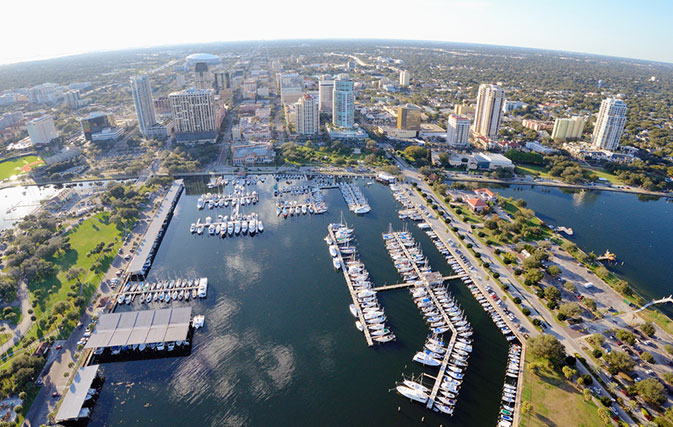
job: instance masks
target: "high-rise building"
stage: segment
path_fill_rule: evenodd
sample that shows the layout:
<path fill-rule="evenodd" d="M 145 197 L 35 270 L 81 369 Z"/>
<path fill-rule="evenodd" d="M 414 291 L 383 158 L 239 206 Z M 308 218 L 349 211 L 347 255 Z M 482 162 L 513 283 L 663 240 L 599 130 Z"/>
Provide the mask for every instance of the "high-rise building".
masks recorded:
<path fill-rule="evenodd" d="M 469 145 L 470 120 L 468 118 L 454 114 L 448 116 L 447 129 L 447 144 L 453 147 L 464 147 Z"/>
<path fill-rule="evenodd" d="M 296 103 L 296 132 L 301 135 L 316 135 L 319 131 L 319 113 L 318 104 L 313 96 L 306 94 Z"/>
<path fill-rule="evenodd" d="M 206 62 L 197 62 L 194 66 L 194 72 L 195 82 L 194 87 L 197 89 L 202 89 L 204 90 L 213 88 L 213 78 L 211 73 Z"/>
<path fill-rule="evenodd" d="M 625 126 L 626 116 L 626 105 L 622 100 L 614 98 L 608 98 L 602 101 L 598 117 L 594 129 L 592 141 L 592 145 L 596 148 L 611 150 L 615 150 L 619 147 L 619 142 Z"/>
<path fill-rule="evenodd" d="M 132 92 L 140 131 L 143 136 L 147 138 L 151 138 L 149 130 L 157 123 L 152 94 L 151 83 L 149 77 L 144 75 L 131 78 Z"/>
<path fill-rule="evenodd" d="M 409 86 L 410 80 L 410 72 L 406 70 L 402 70 L 400 73 L 399 82 L 399 86 L 401 87 L 405 87 Z"/>
<path fill-rule="evenodd" d="M 69 107 L 73 108 L 77 108 L 79 107 L 81 102 L 80 99 L 80 91 L 78 90 L 70 90 L 63 93 L 64 99 L 64 104 Z"/>
<path fill-rule="evenodd" d="M 216 71 L 214 74 L 214 88 L 216 92 L 220 92 L 222 90 L 227 89 L 231 89 L 231 80 L 229 72 L 223 71 Z"/>
<path fill-rule="evenodd" d="M 496 85 L 486 84 L 482 84 L 479 88 L 477 100 L 477 104 L 475 114 L 475 120 L 473 128 L 473 132 L 481 136 L 491 139 L 497 137 L 498 132 L 502 117 L 503 104 L 505 100 L 504 95 L 504 90 L 500 87 Z"/>
<path fill-rule="evenodd" d="M 247 79 L 243 84 L 243 96 L 247 99 L 255 99 L 257 95 L 257 81 L 254 79 Z"/>
<path fill-rule="evenodd" d="M 219 123 L 214 97 L 212 90 L 192 89 L 171 93 L 169 96 L 174 124 L 174 129 L 177 141 L 190 143 L 201 142 L 213 142 L 216 140 Z"/>
<path fill-rule="evenodd" d="M 397 128 L 401 130 L 419 130 L 421 121 L 421 112 L 420 108 L 414 105 L 410 104 L 405 104 L 407 105 L 398 107 L 397 118 Z"/>
<path fill-rule="evenodd" d="M 33 145 L 40 145 L 48 143 L 59 136 L 56 130 L 52 116 L 46 115 L 41 117 L 33 119 L 26 124 L 26 128 Z"/>
<path fill-rule="evenodd" d="M 97 112 L 93 112 L 81 119 L 80 122 L 83 133 L 86 140 L 91 141 L 93 140 L 93 135 L 101 132 L 106 129 L 116 128 L 116 121 L 112 113 Z"/>
<path fill-rule="evenodd" d="M 166 96 L 162 96 L 154 99 L 154 105 L 155 113 L 160 116 L 165 115 L 171 116 L 171 108 L 170 99 Z"/>
<path fill-rule="evenodd" d="M 334 83 L 334 81 L 331 76 L 323 76 L 319 83 L 319 108 L 320 112 L 331 112 L 332 110 Z"/>
<path fill-rule="evenodd" d="M 586 121 L 582 116 L 575 116 L 571 118 L 556 118 L 552 133 L 552 139 L 557 140 L 577 139 L 581 138 Z"/>
<path fill-rule="evenodd" d="M 295 103 L 302 97 L 304 92 L 303 83 L 303 78 L 297 74 L 280 74 L 278 77 L 278 82 L 281 94 L 281 102 L 291 104 Z"/>
<path fill-rule="evenodd" d="M 354 124 L 354 92 L 353 94 L 354 83 L 347 74 L 340 74 L 334 82 L 333 98 L 332 121 L 333 125 L 342 128 L 351 128 Z"/>

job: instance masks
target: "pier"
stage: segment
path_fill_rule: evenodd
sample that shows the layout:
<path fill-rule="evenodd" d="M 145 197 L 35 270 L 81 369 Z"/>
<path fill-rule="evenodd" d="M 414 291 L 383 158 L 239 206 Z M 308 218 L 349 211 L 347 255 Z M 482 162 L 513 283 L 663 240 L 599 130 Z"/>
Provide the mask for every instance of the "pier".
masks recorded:
<path fill-rule="evenodd" d="M 173 182 L 165 197 L 152 220 L 134 256 L 127 269 L 130 279 L 136 281 L 143 281 L 148 272 L 164 233 L 172 217 L 175 207 L 184 188 L 183 180 L 180 179 Z"/>
<path fill-rule="evenodd" d="M 423 273 L 415 262 L 411 262 L 412 265 L 425 289 L 432 299 L 435 305 L 446 324 L 450 328 L 452 335 L 441 364 L 439 368 L 439 372 L 437 376 L 426 405 L 428 409 L 433 407 L 437 395 L 451 357 L 457 336 L 457 331 L 450 318 L 437 298 L 434 293 L 431 284 L 428 279 L 428 275 Z M 392 233 L 395 240 L 402 249 L 405 255 L 409 260 L 413 260 L 412 256 L 397 232 Z"/>
<path fill-rule="evenodd" d="M 337 257 L 340 263 L 343 274 L 351 297 L 354 305 L 356 306 L 358 318 L 363 327 L 363 332 L 368 346 L 372 347 L 374 343 L 365 319 L 355 290 L 347 270 L 345 262 L 341 251 L 337 251 Z M 337 242 L 337 239 L 331 227 L 328 227 L 328 231 L 330 238 L 333 242 Z M 351 256 L 352 259 L 355 256 Z"/>
<path fill-rule="evenodd" d="M 412 287 L 417 284 L 409 282 L 405 282 L 391 285 L 385 285 L 373 288 L 373 290 L 377 291 L 384 291 L 389 290 L 400 289 L 408 287 Z M 455 274 L 457 275 L 446 276 L 442 277 L 442 282 L 450 280 L 463 278 L 469 276 L 466 274 Z"/>

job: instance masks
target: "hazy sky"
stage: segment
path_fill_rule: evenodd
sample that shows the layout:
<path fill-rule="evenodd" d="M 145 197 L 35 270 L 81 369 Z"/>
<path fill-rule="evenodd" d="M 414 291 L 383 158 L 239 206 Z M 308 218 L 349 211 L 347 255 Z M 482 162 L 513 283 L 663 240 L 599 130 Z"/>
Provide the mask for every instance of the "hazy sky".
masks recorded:
<path fill-rule="evenodd" d="M 592 53 L 669 62 L 673 62 L 673 1 L 669 0 L 425 0 L 340 0 L 325 2 L 309 0 L 234 0 L 160 1 L 152 0 L 117 0 L 100 2 L 87 0 L 5 0 L 0 3 L 3 19 L 0 28 L 0 64 L 85 52 L 175 44 L 221 41 L 302 38 L 383 38 L 434 40 L 519 46 Z"/>

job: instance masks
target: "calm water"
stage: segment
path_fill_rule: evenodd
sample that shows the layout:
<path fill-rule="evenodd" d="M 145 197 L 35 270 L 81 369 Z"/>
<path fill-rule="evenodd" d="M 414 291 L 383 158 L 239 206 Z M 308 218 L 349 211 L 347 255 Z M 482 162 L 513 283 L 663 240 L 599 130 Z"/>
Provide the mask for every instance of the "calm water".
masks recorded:
<path fill-rule="evenodd" d="M 398 206 L 386 186 L 361 187 L 374 211 L 360 218 L 349 213 L 338 189 L 324 192 L 330 210 L 327 215 L 284 219 L 275 216 L 274 200 L 270 194 L 273 183 L 258 185 L 261 202 L 244 210 L 259 212 L 266 229 L 261 235 L 220 239 L 207 236 L 191 236 L 188 231 L 189 224 L 216 211 L 196 211 L 197 194 L 183 194 L 150 273 L 154 279 L 196 274 L 209 276 L 209 298 L 192 304 L 195 314 L 206 314 L 206 327 L 194 334 L 192 354 L 188 357 L 105 364 L 103 370 L 107 380 L 94 411 L 91 426 L 127 424 L 160 425 L 393 425 L 420 424 L 423 416 L 427 425 L 495 426 L 506 363 L 507 342 L 461 283 L 451 282 L 450 289 L 462 304 L 476 332 L 473 352 L 454 418 L 438 415 L 389 391 L 404 374 L 417 374 L 425 370 L 411 361 L 413 354 L 421 348 L 428 331 L 407 290 L 385 291 L 379 296 L 398 341 L 369 349 L 348 310 L 350 299 L 342 273 L 334 271 L 325 241 L 327 223 L 339 221 L 340 211 L 356 231 L 358 249 L 376 284 L 396 283 L 400 280 L 386 252 L 381 235 L 389 226 L 402 227 L 396 213 Z M 435 270 L 447 274 L 451 271 L 428 238 L 413 225 L 412 229 Z M 433 368 L 424 371 L 435 375 Z"/>
<path fill-rule="evenodd" d="M 571 192 L 541 187 L 515 186 L 497 190 L 501 195 L 525 199 L 538 216 L 546 222 L 555 225 L 565 225 L 573 228 L 574 234 L 570 239 L 587 252 L 592 251 L 598 255 L 603 254 L 607 248 L 616 254 L 619 261 L 608 267 L 623 277 L 648 298 L 659 298 L 673 293 L 673 264 L 670 259 L 673 252 L 673 204 L 662 199 L 657 201 L 641 201 L 636 195 L 607 192 Z"/>

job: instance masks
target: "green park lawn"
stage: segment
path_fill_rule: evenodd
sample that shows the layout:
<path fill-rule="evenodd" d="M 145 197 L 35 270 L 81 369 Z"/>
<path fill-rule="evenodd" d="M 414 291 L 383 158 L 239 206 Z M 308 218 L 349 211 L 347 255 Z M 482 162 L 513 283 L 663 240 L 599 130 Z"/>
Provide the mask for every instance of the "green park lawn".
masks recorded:
<path fill-rule="evenodd" d="M 37 303 L 34 309 L 38 322 L 49 317 L 55 304 L 61 301 L 69 301 L 68 292 L 80 293 L 80 287 L 77 283 L 77 279 L 71 280 L 66 279 L 66 272 L 71 268 L 82 268 L 85 272 L 80 278 L 83 284 L 81 294 L 87 302 L 96 290 L 102 277 L 114 258 L 122 242 L 122 233 L 114 223 L 108 222 L 109 213 L 100 213 L 75 226 L 66 235 L 70 238 L 69 242 L 71 246 L 66 252 L 57 254 L 51 261 L 55 263 L 57 270 L 56 275 L 41 281 L 35 281 L 29 284 L 32 301 Z M 114 244 L 107 253 L 87 255 L 100 241 L 107 245 L 112 242 Z M 95 263 L 99 256 L 102 266 L 98 271 L 90 271 L 91 266 Z M 41 327 L 33 328 L 38 337 L 49 331 L 48 325 L 43 331 Z"/>
<path fill-rule="evenodd" d="M 38 167 L 45 164 L 44 163 L 41 158 L 31 155 L 16 159 L 4 161 L 0 161 L 0 181 L 16 175 L 21 175 L 29 172 L 31 167 Z"/>
<path fill-rule="evenodd" d="M 524 164 L 517 164 L 516 167 L 515 172 L 520 174 L 538 176 L 544 178 L 553 179 L 553 177 L 547 173 L 547 169 L 544 166 L 528 164 L 522 165 Z"/>
<path fill-rule="evenodd" d="M 557 426 L 601 426 L 605 425 L 598 414 L 598 407 L 592 402 L 586 402 L 581 392 L 567 381 L 561 374 L 547 366 L 539 370 L 537 374 L 528 369 L 528 364 L 536 360 L 527 352 L 526 357 L 526 367 L 524 375 L 524 387 L 522 395 L 522 408 L 529 402 L 533 407 L 528 411 L 521 414 L 520 427 Z"/>
<path fill-rule="evenodd" d="M 615 184 L 622 184 L 622 181 L 615 175 L 601 169 L 593 168 L 587 168 L 590 172 L 600 178 L 607 179 L 610 183 Z"/>

